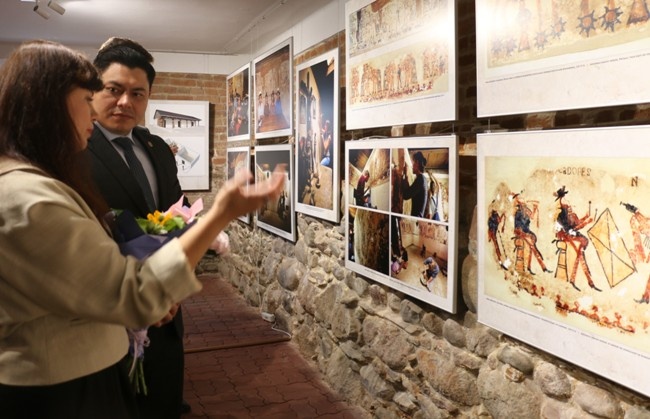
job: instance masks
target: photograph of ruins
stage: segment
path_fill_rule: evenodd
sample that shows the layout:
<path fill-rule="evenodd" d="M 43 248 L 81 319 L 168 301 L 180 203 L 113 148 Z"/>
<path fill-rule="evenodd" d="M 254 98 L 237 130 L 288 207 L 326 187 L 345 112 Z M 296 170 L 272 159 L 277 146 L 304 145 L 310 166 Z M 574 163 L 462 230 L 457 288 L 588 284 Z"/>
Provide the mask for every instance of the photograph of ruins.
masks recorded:
<path fill-rule="evenodd" d="M 647 176 L 647 156 L 641 157 L 650 131 L 650 127 L 629 127 L 491 134 L 482 134 L 478 136 L 479 186 L 478 226 L 479 238 L 479 321 L 556 355 L 615 380 L 629 380 L 625 386 L 650 388 L 640 376 L 635 383 L 631 370 L 650 366 L 650 206 L 650 183 Z M 603 368 L 603 356 L 608 358 L 608 368 Z M 612 357 L 612 347 L 622 348 Z M 572 345 L 563 345 L 568 340 L 575 341 Z"/>

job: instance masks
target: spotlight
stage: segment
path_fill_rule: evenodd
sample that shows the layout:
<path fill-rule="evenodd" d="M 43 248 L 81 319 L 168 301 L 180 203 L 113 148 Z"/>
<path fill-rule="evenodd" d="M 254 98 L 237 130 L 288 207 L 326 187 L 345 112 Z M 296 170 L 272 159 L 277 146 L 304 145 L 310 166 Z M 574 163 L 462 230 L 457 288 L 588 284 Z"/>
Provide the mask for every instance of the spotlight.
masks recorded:
<path fill-rule="evenodd" d="M 44 19 L 49 19 L 50 16 L 48 12 L 47 11 L 42 9 L 38 3 L 34 6 L 33 10 Z"/>
<path fill-rule="evenodd" d="M 59 14 L 62 15 L 65 13 L 65 9 L 55 1 L 51 0 L 49 0 L 47 4 L 49 8 L 53 10 Z"/>

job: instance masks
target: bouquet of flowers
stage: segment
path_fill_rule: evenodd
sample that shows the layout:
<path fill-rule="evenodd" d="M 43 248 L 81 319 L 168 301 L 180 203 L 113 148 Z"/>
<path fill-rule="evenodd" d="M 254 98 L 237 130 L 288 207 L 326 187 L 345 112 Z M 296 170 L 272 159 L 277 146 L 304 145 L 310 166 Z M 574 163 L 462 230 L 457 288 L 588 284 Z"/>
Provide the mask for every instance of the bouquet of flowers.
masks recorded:
<path fill-rule="evenodd" d="M 148 215 L 146 219 L 136 218 L 127 210 L 120 211 L 116 210 L 111 211 L 109 220 L 114 236 L 123 255 L 132 255 L 140 259 L 144 259 L 174 237 L 178 237 L 194 224 L 197 215 L 204 207 L 200 198 L 190 207 L 183 206 L 183 196 L 165 212 L 157 211 Z M 144 348 L 150 346 L 146 328 L 143 329 L 127 329 L 129 340 L 129 355 L 131 359 L 131 365 L 129 376 L 136 393 L 147 395 L 147 388 L 143 372 Z M 214 241 L 211 248 L 223 255 L 228 249 L 228 237 L 225 233 L 221 232 Z"/>

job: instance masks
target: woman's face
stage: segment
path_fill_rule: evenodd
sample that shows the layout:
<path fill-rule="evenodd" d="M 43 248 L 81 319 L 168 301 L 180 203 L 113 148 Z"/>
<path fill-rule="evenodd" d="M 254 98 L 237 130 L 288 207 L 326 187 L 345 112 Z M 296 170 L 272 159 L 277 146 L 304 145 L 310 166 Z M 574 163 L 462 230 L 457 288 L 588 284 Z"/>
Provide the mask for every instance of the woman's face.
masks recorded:
<path fill-rule="evenodd" d="M 94 127 L 93 122 L 95 113 L 91 105 L 93 95 L 92 91 L 80 87 L 76 87 L 68 94 L 67 101 L 67 108 L 74 125 L 80 150 L 85 149 Z"/>

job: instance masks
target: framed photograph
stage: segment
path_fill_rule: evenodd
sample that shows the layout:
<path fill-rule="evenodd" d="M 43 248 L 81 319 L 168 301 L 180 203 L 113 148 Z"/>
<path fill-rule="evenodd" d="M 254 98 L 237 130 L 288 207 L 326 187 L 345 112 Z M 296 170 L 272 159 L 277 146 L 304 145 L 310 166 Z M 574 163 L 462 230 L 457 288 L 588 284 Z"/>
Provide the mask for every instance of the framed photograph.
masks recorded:
<path fill-rule="evenodd" d="M 292 101 L 293 66 L 292 37 L 275 47 L 253 61 L 254 81 L 255 137 L 257 139 L 292 135 L 292 120 L 293 116 Z"/>
<path fill-rule="evenodd" d="M 287 169 L 284 189 L 279 198 L 273 201 L 268 201 L 257 213 L 257 225 L 261 228 L 286 239 L 295 242 L 296 238 L 295 213 L 293 202 L 293 151 L 292 144 L 279 144 L 281 145 L 255 146 L 255 168 L 254 172 L 256 181 L 261 181 L 269 177 L 278 164 L 285 164 Z"/>
<path fill-rule="evenodd" d="M 345 4 L 346 31 L 346 129 L 353 129 L 452 120 L 456 119 L 456 81 L 455 2 L 451 0 L 429 1 L 425 2 L 410 0 L 350 0 Z"/>
<path fill-rule="evenodd" d="M 645 374 L 650 366 L 650 249 L 650 183 L 648 179 L 648 125 L 635 127 L 532 131 L 479 135 L 477 140 L 478 156 L 478 179 L 479 321 L 506 334 L 646 395 L 650 397 L 650 383 Z"/>
<path fill-rule="evenodd" d="M 650 102 L 650 91 L 641 87 L 647 83 L 646 70 L 650 65 L 650 39 L 647 34 L 650 29 L 650 14 L 646 1 L 628 0 L 609 2 L 555 0 L 551 1 L 525 0 L 518 1 L 476 0 L 477 112 L 479 117 L 639 103 Z"/>
<path fill-rule="evenodd" d="M 151 133 L 159 136 L 167 142 L 175 155 L 178 171 L 178 178 L 183 191 L 202 190 L 210 189 L 209 166 L 209 101 L 190 101 L 150 100 L 145 115 L 145 125 Z"/>
<path fill-rule="evenodd" d="M 246 146 L 247 147 L 233 147 L 227 149 L 227 156 L 226 171 L 227 179 L 231 179 L 240 170 L 250 170 L 250 147 Z M 238 217 L 239 220 L 247 224 L 250 224 L 250 214 Z"/>
<path fill-rule="evenodd" d="M 458 175 L 457 170 L 457 136 L 452 136 L 347 141 L 345 145 L 345 162 L 347 174 L 345 184 L 346 208 L 348 212 L 346 263 L 347 268 L 406 294 L 452 313 L 456 312 L 456 256 Z"/>
<path fill-rule="evenodd" d="M 250 137 L 250 64 L 248 63 L 238 69 L 227 77 L 226 90 L 227 88 L 227 141 L 233 141 L 251 138 Z"/>
<path fill-rule="evenodd" d="M 296 211 L 334 222 L 340 221 L 339 128 L 339 82 L 339 49 L 334 49 L 297 66 L 296 125 Z"/>

